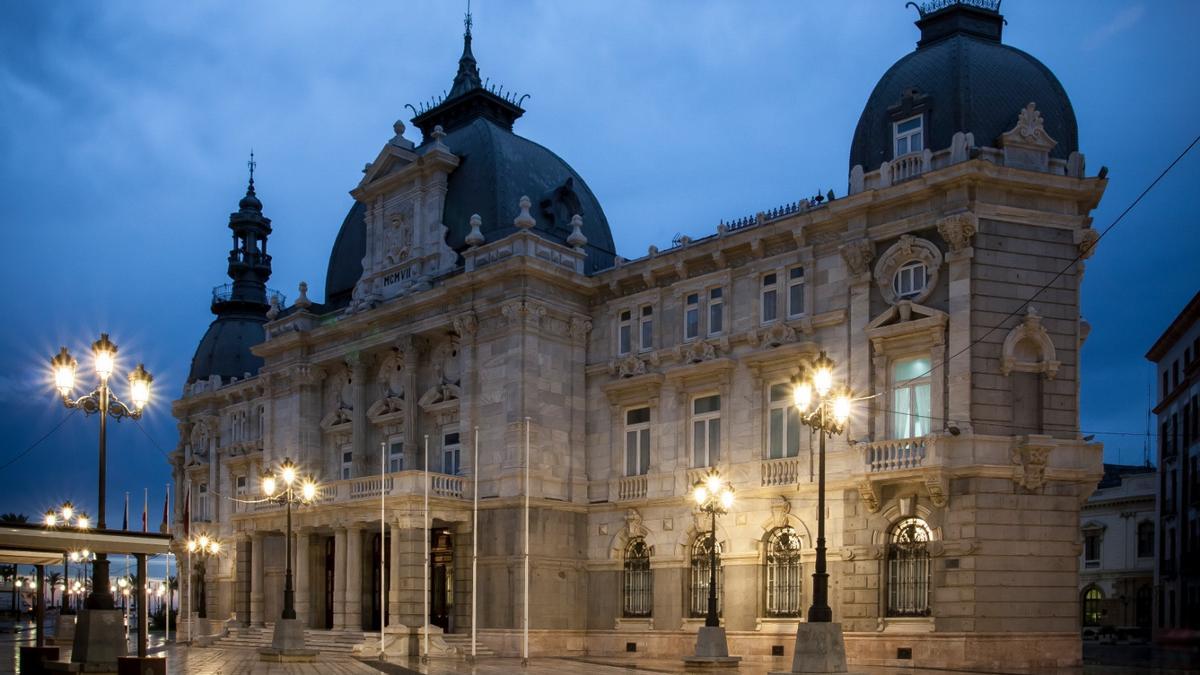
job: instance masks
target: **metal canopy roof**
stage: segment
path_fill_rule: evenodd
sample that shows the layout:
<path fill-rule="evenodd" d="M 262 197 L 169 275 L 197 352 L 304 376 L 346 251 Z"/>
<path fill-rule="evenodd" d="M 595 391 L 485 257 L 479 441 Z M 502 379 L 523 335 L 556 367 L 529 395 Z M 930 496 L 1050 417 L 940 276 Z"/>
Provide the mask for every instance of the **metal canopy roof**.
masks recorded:
<path fill-rule="evenodd" d="M 142 554 L 155 555 L 169 553 L 172 537 L 168 534 L 147 533 L 107 530 L 82 530 L 62 528 L 52 528 L 36 524 L 0 524 L 0 562 L 34 565 L 39 564 L 53 564 L 61 562 L 64 553 L 85 548 L 96 553 L 113 554 Z"/>

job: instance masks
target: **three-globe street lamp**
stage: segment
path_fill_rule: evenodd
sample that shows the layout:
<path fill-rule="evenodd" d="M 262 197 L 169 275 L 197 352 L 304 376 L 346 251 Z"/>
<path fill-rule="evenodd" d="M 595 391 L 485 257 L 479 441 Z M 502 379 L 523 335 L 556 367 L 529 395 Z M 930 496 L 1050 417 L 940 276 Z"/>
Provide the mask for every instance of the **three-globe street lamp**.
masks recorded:
<path fill-rule="evenodd" d="M 291 510 L 293 502 L 307 504 L 312 502 L 316 496 L 316 484 L 311 477 L 300 478 L 297 466 L 289 459 L 285 459 L 278 469 L 277 474 L 265 474 L 262 479 L 262 491 L 266 500 L 286 503 L 286 566 L 283 610 L 281 619 L 297 619 L 294 604 L 294 592 L 292 562 L 292 529 Z"/>
<path fill-rule="evenodd" d="M 794 403 L 804 424 L 816 430 L 819 436 L 818 526 L 815 571 L 813 575 L 812 603 L 808 613 L 808 622 L 832 622 L 832 611 L 828 603 L 828 576 L 826 564 L 825 521 L 825 478 L 826 436 L 842 434 L 851 412 L 852 400 L 850 391 L 844 387 L 834 388 L 834 363 L 823 350 L 810 369 L 799 377 L 793 378 Z"/>
<path fill-rule="evenodd" d="M 206 561 L 207 557 L 218 555 L 221 549 L 220 542 L 204 534 L 201 534 L 186 541 L 186 547 L 189 554 L 194 554 L 198 556 L 196 567 L 198 571 L 198 584 L 199 591 L 197 595 L 200 597 L 197 618 L 206 620 L 206 598 L 205 583 Z"/>
<path fill-rule="evenodd" d="M 100 413 L 97 528 L 102 530 L 106 529 L 106 441 L 107 421 L 109 417 L 119 420 L 124 417 L 138 419 L 149 400 L 152 378 L 141 363 L 129 374 L 130 392 L 130 404 L 126 404 L 113 394 L 108 383 L 115 369 L 117 347 L 104 332 L 92 346 L 95 371 L 100 383 L 95 390 L 78 398 L 70 398 L 75 382 L 77 363 L 64 346 L 51 360 L 55 385 L 61 395 L 63 403 L 68 408 L 81 409 L 87 414 Z M 93 578 L 92 592 L 84 605 L 90 609 L 113 609 L 115 605 L 108 578 L 109 566 L 106 554 L 98 554 L 92 570 Z"/>
<path fill-rule="evenodd" d="M 733 505 L 733 489 L 729 482 L 724 481 L 714 467 L 701 481 L 696 483 L 693 489 L 693 497 L 701 511 L 708 513 L 711 518 L 711 530 L 709 539 L 710 575 L 708 602 L 705 623 L 706 627 L 719 627 L 717 593 L 717 568 L 716 553 L 717 547 L 716 520 L 717 514 L 725 514 Z"/>

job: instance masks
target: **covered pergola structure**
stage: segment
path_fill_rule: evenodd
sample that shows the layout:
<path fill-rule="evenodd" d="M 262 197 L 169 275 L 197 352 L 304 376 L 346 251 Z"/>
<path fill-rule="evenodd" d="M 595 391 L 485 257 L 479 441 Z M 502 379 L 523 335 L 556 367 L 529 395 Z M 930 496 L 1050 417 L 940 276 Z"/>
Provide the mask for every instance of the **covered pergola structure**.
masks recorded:
<path fill-rule="evenodd" d="M 0 563 L 35 566 L 37 587 L 35 607 L 35 646 L 21 648 L 22 672 L 39 672 L 43 670 L 79 671 L 88 654 L 96 654 L 96 649 L 81 649 L 80 640 L 87 640 L 87 635 L 77 635 L 70 662 L 59 662 L 59 647 L 47 647 L 44 625 L 46 607 L 43 591 L 46 566 L 60 564 L 68 553 L 85 548 L 99 554 L 132 555 L 136 561 L 138 578 L 147 579 L 147 557 L 169 553 L 172 537 L 167 534 L 52 527 L 38 524 L 9 523 L 0 525 Z M 121 672 L 165 672 L 165 659 L 152 659 L 162 664 L 147 663 L 148 622 L 147 605 L 144 586 L 137 604 L 137 657 L 124 656 L 124 644 L 119 646 L 114 670 Z M 96 670 L 90 662 L 87 670 Z M 32 661 L 36 661 L 38 665 L 30 667 Z"/>

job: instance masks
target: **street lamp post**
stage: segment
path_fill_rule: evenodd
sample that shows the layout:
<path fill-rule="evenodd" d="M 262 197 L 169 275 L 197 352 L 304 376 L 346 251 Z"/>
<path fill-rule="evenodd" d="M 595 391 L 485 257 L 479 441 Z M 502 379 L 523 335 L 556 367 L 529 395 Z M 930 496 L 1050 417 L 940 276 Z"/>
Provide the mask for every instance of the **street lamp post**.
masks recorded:
<path fill-rule="evenodd" d="M 196 570 L 197 570 L 199 594 L 202 598 L 206 596 L 205 585 L 206 561 L 208 557 L 218 555 L 221 549 L 218 541 L 204 534 L 188 540 L 186 546 L 189 553 L 197 555 Z M 206 620 L 206 601 L 199 601 L 197 618 Z"/>
<path fill-rule="evenodd" d="M 305 649 L 303 627 L 297 619 L 294 598 L 292 534 L 292 503 L 309 504 L 316 498 L 317 484 L 311 477 L 301 478 L 297 466 L 289 459 L 285 459 L 275 472 L 264 475 L 262 479 L 262 493 L 266 501 L 285 503 L 286 510 L 285 553 L 286 558 L 284 596 L 284 601 L 281 620 L 275 623 L 272 646 L 259 651 L 263 658 L 273 660 L 286 656 L 300 658 L 315 657 L 315 651 Z"/>
<path fill-rule="evenodd" d="M 792 381 L 794 402 L 802 423 L 818 432 L 819 444 L 816 561 L 813 577 L 812 603 L 809 609 L 807 622 L 798 623 L 791 673 L 841 673 L 847 670 L 844 640 L 840 625 L 832 621 L 832 611 L 828 602 L 828 582 L 825 529 L 826 436 L 840 434 L 845 430 L 852 408 L 852 394 L 847 388 L 834 386 L 834 362 L 822 351 L 813 364 Z"/>
<path fill-rule="evenodd" d="M 66 407 L 83 410 L 87 414 L 100 413 L 97 528 L 102 530 L 106 529 L 106 444 L 107 422 L 109 417 L 119 420 L 124 417 L 139 419 L 149 399 L 152 378 L 141 363 L 129 374 L 131 404 L 127 404 L 115 396 L 110 389 L 109 380 L 114 371 L 117 348 L 105 332 L 92 346 L 95 370 L 100 384 L 93 391 L 78 398 L 70 398 L 75 382 L 77 363 L 64 346 L 51 360 L 55 385 Z M 87 609 L 112 610 L 115 605 L 108 578 L 109 566 L 106 553 L 97 554 L 92 573 L 92 590 L 85 603 Z"/>
<path fill-rule="evenodd" d="M 47 511 L 44 516 L 43 523 L 48 528 L 75 528 L 79 530 L 87 530 L 90 526 L 90 519 L 86 514 L 77 510 L 71 502 L 67 501 L 58 507 Z M 64 552 L 63 559 L 64 575 L 64 584 L 70 584 L 70 562 L 80 562 L 80 552 Z M 68 606 L 64 592 L 60 615 L 74 615 L 74 610 Z M 83 549 L 83 559 L 87 557 L 88 551 Z"/>
<path fill-rule="evenodd" d="M 699 509 L 710 515 L 711 528 L 708 538 L 709 567 L 710 571 L 705 626 L 698 631 L 695 656 L 685 657 L 685 664 L 697 666 L 736 665 L 740 658 L 729 656 L 725 631 L 720 625 L 718 610 L 717 579 L 717 546 L 716 523 L 717 515 L 727 513 L 733 503 L 733 488 L 714 468 L 701 480 L 693 486 L 692 495 Z"/>

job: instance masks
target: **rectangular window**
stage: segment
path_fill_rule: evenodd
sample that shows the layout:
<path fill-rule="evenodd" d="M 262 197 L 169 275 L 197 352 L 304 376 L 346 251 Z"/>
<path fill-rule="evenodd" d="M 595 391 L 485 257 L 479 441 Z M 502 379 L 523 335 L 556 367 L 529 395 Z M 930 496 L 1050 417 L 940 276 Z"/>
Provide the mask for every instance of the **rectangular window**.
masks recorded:
<path fill-rule="evenodd" d="M 789 270 L 788 277 L 788 317 L 797 317 L 805 314 L 804 290 L 805 279 L 803 267 L 794 267 Z"/>
<path fill-rule="evenodd" d="M 721 404 L 719 395 L 711 395 L 694 399 L 692 420 L 693 434 L 693 454 L 695 467 L 714 466 L 720 461 L 720 410 Z"/>
<path fill-rule="evenodd" d="M 618 334 L 618 354 L 624 355 L 630 353 L 632 346 L 632 314 L 630 310 L 624 310 L 619 313 Z"/>
<path fill-rule="evenodd" d="M 648 351 L 653 349 L 653 308 L 649 305 L 641 307 L 640 330 L 640 351 Z"/>
<path fill-rule="evenodd" d="M 772 273 L 762 276 L 761 303 L 761 321 L 763 324 L 775 321 L 777 317 L 777 275 Z"/>
<path fill-rule="evenodd" d="M 460 467 L 460 434 L 456 431 L 443 434 L 442 465 L 442 473 L 450 475 L 458 475 Z"/>
<path fill-rule="evenodd" d="M 919 115 L 893 123 L 895 143 L 895 153 L 893 157 L 897 158 L 908 154 L 922 151 L 924 146 L 923 141 L 923 117 Z"/>
<path fill-rule="evenodd" d="M 799 412 L 793 403 L 792 386 L 785 383 L 771 386 L 769 396 L 768 453 L 770 459 L 798 456 L 801 434 L 801 424 Z"/>
<path fill-rule="evenodd" d="M 720 334 L 723 330 L 723 289 L 719 287 L 709 289 L 708 300 L 708 336 Z"/>
<path fill-rule="evenodd" d="M 626 411 L 625 430 L 625 475 L 630 476 L 647 474 L 649 465 L 650 439 L 650 408 L 643 407 Z"/>
<path fill-rule="evenodd" d="M 242 498 L 247 492 L 247 477 L 239 475 L 235 480 L 235 495 Z"/>
<path fill-rule="evenodd" d="M 892 370 L 893 395 L 892 418 L 892 438 L 899 439 L 923 437 L 929 433 L 931 407 L 930 360 L 927 356 L 897 360 L 893 363 Z"/>
<path fill-rule="evenodd" d="M 200 483 L 198 487 L 198 504 L 196 510 L 197 520 L 202 521 L 206 521 L 210 520 L 209 507 L 209 499 L 207 483 Z"/>
<path fill-rule="evenodd" d="M 399 439 L 394 439 L 389 442 L 389 455 L 388 460 L 389 472 L 393 473 L 403 471 L 404 469 L 404 453 L 403 440 Z"/>
<path fill-rule="evenodd" d="M 341 458 L 341 477 L 343 480 L 351 478 L 352 474 L 353 458 L 353 451 L 343 451 Z"/>
<path fill-rule="evenodd" d="M 685 303 L 684 332 L 684 337 L 685 341 L 695 339 L 699 334 L 699 302 L 697 293 L 693 293 L 686 296 Z"/>
<path fill-rule="evenodd" d="M 1101 535 L 1097 532 L 1090 532 L 1085 534 L 1085 547 L 1084 564 L 1085 568 L 1095 568 L 1100 566 L 1100 555 Z"/>
<path fill-rule="evenodd" d="M 1169 393 L 1170 386 L 1169 383 L 1169 372 L 1165 368 L 1162 373 L 1161 392 L 1161 398 L 1165 399 Z"/>
<path fill-rule="evenodd" d="M 1144 521 L 1138 525 L 1137 532 L 1137 557 L 1153 557 L 1154 545 L 1154 523 L 1150 521 Z"/>

